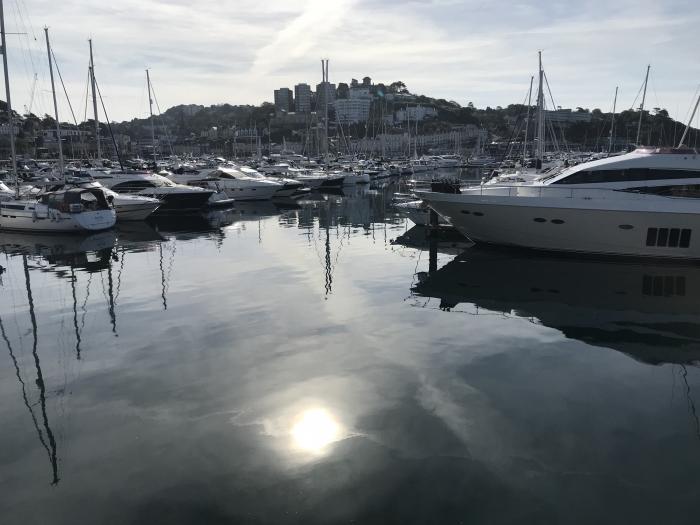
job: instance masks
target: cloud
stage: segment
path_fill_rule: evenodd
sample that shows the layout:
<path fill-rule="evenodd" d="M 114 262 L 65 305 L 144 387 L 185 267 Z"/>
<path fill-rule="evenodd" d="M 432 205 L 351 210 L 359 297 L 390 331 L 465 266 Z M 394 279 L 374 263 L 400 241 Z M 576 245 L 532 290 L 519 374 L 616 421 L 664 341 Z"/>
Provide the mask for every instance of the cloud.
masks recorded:
<path fill-rule="evenodd" d="M 613 4 L 600 0 L 562 0 L 548 4 L 518 1 L 497 4 L 483 1 L 307 0 L 295 3 L 278 0 L 259 2 L 202 0 L 194 3 L 177 0 L 124 0 L 103 4 L 80 0 L 65 0 L 57 10 L 52 0 L 38 0 L 18 11 L 14 2 L 8 2 L 7 31 L 20 31 L 34 27 L 29 36 L 9 38 L 14 106 L 28 104 L 35 70 L 39 76 L 33 110 L 51 113 L 50 90 L 41 25 L 50 26 L 53 46 L 73 104 L 84 116 L 88 36 L 94 39 L 98 79 L 112 118 L 121 120 L 146 115 L 144 68 L 151 68 L 161 108 L 181 103 L 257 103 L 272 99 L 272 90 L 302 82 L 314 85 L 320 81 L 319 58 L 329 58 L 331 81 L 338 83 L 367 75 L 378 81 L 403 80 L 412 91 L 480 106 L 520 103 L 537 68 L 537 50 L 544 50 L 545 65 L 558 105 L 606 108 L 617 84 L 623 106 L 633 100 L 647 63 L 652 63 L 653 104 L 683 113 L 700 75 L 700 65 L 694 57 L 695 27 L 700 17 L 686 0 L 667 2 L 621 0 Z M 61 115 L 68 115 L 68 107 L 61 96 Z"/>

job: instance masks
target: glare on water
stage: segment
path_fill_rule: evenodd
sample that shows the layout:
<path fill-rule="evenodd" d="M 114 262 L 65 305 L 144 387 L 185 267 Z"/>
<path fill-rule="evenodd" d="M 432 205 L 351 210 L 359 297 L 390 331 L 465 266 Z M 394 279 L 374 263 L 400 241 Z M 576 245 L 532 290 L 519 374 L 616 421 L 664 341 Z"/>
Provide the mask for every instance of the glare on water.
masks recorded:
<path fill-rule="evenodd" d="M 334 416 L 324 409 L 314 408 L 303 412 L 296 420 L 292 428 L 291 433 L 295 447 L 304 451 L 320 454 L 324 452 L 330 444 L 338 440 L 340 436 L 340 427 Z"/>

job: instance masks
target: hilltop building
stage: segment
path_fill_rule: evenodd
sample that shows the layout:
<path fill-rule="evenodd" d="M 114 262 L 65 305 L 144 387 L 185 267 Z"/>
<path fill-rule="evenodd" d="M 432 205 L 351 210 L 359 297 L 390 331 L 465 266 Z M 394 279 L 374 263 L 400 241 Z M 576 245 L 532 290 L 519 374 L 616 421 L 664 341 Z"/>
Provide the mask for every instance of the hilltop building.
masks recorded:
<path fill-rule="evenodd" d="M 371 98 L 350 98 L 348 99 L 339 99 L 335 101 L 334 107 L 335 109 L 337 122 L 341 124 L 350 124 L 362 122 L 366 122 L 369 118 L 371 103 Z"/>
<path fill-rule="evenodd" d="M 274 100 L 275 110 L 278 112 L 282 111 L 289 112 L 294 110 L 294 101 L 293 92 L 288 88 L 281 88 L 274 91 Z"/>
<path fill-rule="evenodd" d="M 322 82 L 317 85 L 316 95 L 317 101 L 316 109 L 320 115 L 324 114 L 326 102 L 330 112 L 333 108 L 333 105 L 336 99 L 336 88 L 335 84 L 328 82 Z"/>
<path fill-rule="evenodd" d="M 309 85 L 305 83 L 300 83 L 295 86 L 294 90 L 295 108 L 296 112 L 301 113 L 307 113 L 311 112 L 311 89 Z"/>
<path fill-rule="evenodd" d="M 395 122 L 405 122 L 407 121 L 414 122 L 437 117 L 437 110 L 431 106 L 423 106 L 420 105 L 416 106 L 411 106 L 397 110 L 395 113 Z"/>
<path fill-rule="evenodd" d="M 559 109 L 557 110 L 550 110 L 546 111 L 546 119 L 555 124 L 571 124 L 579 122 L 590 123 L 592 117 L 590 112 L 586 111 L 573 111 L 570 109 Z"/>

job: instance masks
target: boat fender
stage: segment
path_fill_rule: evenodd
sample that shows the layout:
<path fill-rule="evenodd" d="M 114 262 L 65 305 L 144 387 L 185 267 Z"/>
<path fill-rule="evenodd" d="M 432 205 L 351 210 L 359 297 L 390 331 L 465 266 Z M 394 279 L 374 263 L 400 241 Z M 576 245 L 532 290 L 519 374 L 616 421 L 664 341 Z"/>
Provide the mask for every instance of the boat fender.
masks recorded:
<path fill-rule="evenodd" d="M 32 222 L 36 222 L 38 218 L 37 215 L 36 210 L 33 210 L 32 213 Z"/>

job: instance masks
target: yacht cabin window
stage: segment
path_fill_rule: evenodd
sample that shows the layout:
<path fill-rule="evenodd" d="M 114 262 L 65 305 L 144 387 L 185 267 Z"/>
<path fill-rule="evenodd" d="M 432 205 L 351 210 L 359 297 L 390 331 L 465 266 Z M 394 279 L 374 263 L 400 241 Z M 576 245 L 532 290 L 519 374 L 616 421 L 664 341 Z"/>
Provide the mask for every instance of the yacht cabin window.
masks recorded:
<path fill-rule="evenodd" d="M 641 168 L 623 169 L 584 170 L 576 172 L 552 183 L 553 184 L 582 184 L 643 181 L 662 180 L 700 178 L 700 171 L 694 170 Z"/>

